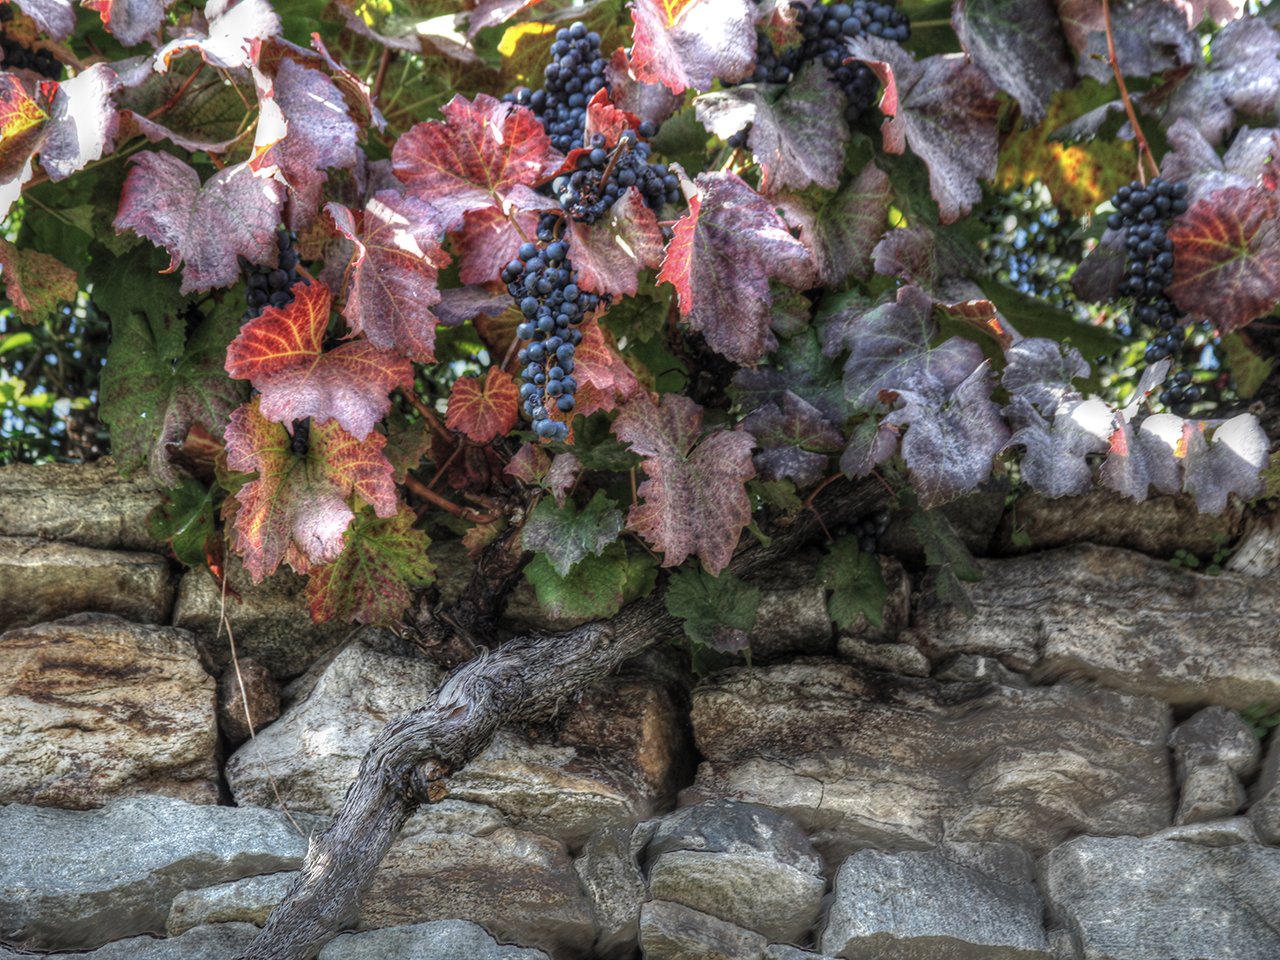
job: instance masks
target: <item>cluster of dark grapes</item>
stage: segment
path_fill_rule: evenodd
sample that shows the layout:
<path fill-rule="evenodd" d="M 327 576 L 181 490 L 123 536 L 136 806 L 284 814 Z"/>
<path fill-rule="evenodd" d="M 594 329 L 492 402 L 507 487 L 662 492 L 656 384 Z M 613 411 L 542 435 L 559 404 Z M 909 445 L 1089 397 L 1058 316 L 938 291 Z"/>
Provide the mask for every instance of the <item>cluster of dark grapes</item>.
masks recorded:
<path fill-rule="evenodd" d="M 574 410 L 577 381 L 573 376 L 575 351 L 583 338 L 577 327 L 590 312 L 599 306 L 601 298 L 597 295 L 580 290 L 563 241 L 553 241 L 543 248 L 528 242 L 521 246 L 518 257 L 507 264 L 500 275 L 510 294 L 519 304 L 524 320 L 517 329 L 517 338 L 530 343 L 517 354 L 524 381 L 519 391 L 525 414 L 531 418 L 534 432 L 540 438 L 564 440 L 568 433 L 567 424 L 552 419 L 548 408 L 552 403 L 561 414 L 569 414 Z"/>
<path fill-rule="evenodd" d="M 241 322 L 260 317 L 267 306 L 285 307 L 295 299 L 292 286 L 304 278 L 297 271 L 300 256 L 294 248 L 296 236 L 286 228 L 278 227 L 275 233 L 279 259 L 276 266 L 253 264 L 246 256 L 238 255 L 238 261 L 246 280 L 246 310 Z M 294 456 L 303 457 L 309 452 L 310 417 L 292 422 L 291 450 Z"/>
<path fill-rule="evenodd" d="M 504 96 L 502 100 L 530 107 L 542 123 L 555 148 L 563 153 L 584 146 L 586 106 L 597 91 L 606 88 L 605 69 L 607 61 L 600 56 L 601 39 L 598 33 L 590 32 L 582 22 L 575 22 L 569 27 L 558 30 L 551 48 L 552 62 L 544 69 L 545 82 L 543 90 L 533 91 L 522 87 Z"/>
<path fill-rule="evenodd" d="M 0 65 L 4 70 L 26 69 L 31 70 L 47 78 L 58 80 L 62 75 L 62 66 L 48 50 L 30 50 L 6 36 L 0 35 L 0 50 L 3 54 L 3 61 Z"/>
<path fill-rule="evenodd" d="M 576 172 L 556 177 L 551 186 L 564 212 L 575 220 L 590 224 L 599 219 L 625 192 L 628 187 L 636 187 L 647 205 L 656 211 L 665 203 L 676 203 L 681 195 L 678 178 L 663 164 L 649 164 L 651 149 L 648 143 L 638 141 L 633 131 L 626 131 L 614 151 L 606 150 L 606 137 L 598 132 L 591 137 L 591 151 L 578 155 Z M 539 240 L 548 242 L 554 237 L 546 235 L 549 229 L 553 232 L 557 216 L 551 213 L 539 223 Z"/>
<path fill-rule="evenodd" d="M 1136 181 L 1119 189 L 1110 200 L 1117 210 L 1107 218 L 1110 229 L 1124 231 L 1128 257 L 1127 267 L 1119 288 L 1120 295 L 1134 298 L 1132 320 L 1157 331 L 1143 357 L 1148 364 L 1175 357 L 1181 352 L 1186 335 L 1184 316 L 1164 293 L 1172 279 L 1174 260 L 1173 246 L 1166 233 L 1168 221 L 1187 210 L 1187 185 L 1155 177 L 1148 186 Z M 1167 380 L 1159 400 L 1172 408 L 1184 407 L 1201 399 L 1201 389 L 1191 382 L 1191 373 L 1183 370 Z"/>
<path fill-rule="evenodd" d="M 872 514 L 869 514 L 858 519 L 851 525 L 850 532 L 856 537 L 860 549 L 864 552 L 872 554 L 877 552 L 878 541 L 888 528 L 890 520 L 890 512 L 886 509 L 882 509 Z"/>
<path fill-rule="evenodd" d="M 1045 300 L 1063 309 L 1072 309 L 1076 306 L 1067 279 L 1070 271 L 1081 259 L 1083 247 L 1079 234 L 1079 222 L 1055 205 L 1049 190 L 1040 182 L 999 193 L 979 216 L 990 232 L 985 242 L 987 266 L 996 280 L 1021 292 Z"/>

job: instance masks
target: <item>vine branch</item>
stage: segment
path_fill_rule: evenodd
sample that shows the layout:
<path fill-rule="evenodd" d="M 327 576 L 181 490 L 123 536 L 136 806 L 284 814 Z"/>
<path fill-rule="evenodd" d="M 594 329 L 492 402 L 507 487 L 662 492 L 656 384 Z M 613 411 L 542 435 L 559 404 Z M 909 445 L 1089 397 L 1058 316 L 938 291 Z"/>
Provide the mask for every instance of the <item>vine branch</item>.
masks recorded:
<path fill-rule="evenodd" d="M 1108 51 L 1108 62 L 1116 79 L 1120 95 L 1129 121 L 1134 131 L 1138 152 L 1138 174 L 1140 182 L 1145 186 L 1146 176 L 1143 167 L 1144 158 L 1150 165 L 1153 176 L 1159 176 L 1159 168 L 1151 154 L 1149 146 L 1137 117 L 1121 71 L 1119 67 L 1114 40 L 1109 0 L 1102 0 L 1106 38 Z"/>

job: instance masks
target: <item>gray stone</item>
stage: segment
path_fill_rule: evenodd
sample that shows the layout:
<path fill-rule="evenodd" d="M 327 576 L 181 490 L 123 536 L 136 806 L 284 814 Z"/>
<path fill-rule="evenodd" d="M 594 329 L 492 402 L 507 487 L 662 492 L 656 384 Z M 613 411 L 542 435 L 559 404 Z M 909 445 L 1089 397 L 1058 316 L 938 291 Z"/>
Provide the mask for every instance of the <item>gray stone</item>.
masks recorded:
<path fill-rule="evenodd" d="M 1225 763 L 1199 765 L 1192 768 L 1181 788 L 1180 801 L 1174 820 L 1175 825 L 1184 825 L 1230 817 L 1242 806 L 1246 798 L 1245 792 L 1235 775 Z"/>
<path fill-rule="evenodd" d="M 907 644 L 889 643 L 871 643 L 858 637 L 842 634 L 838 640 L 838 654 L 844 659 L 882 671 L 910 676 L 928 676 L 932 670 L 928 659 L 914 647 Z"/>
<path fill-rule="evenodd" d="M 764 960 L 835 960 L 826 955 L 817 953 L 787 944 L 770 944 L 764 951 Z"/>
<path fill-rule="evenodd" d="M 1280 844 L 1280 736 L 1273 731 L 1269 738 L 1265 759 L 1257 777 L 1249 790 L 1251 804 L 1247 813 L 1263 842 L 1270 844 Z"/>
<path fill-rule="evenodd" d="M 1261 701 L 1280 702 L 1280 594 L 1269 581 L 1227 573 L 1212 578 L 1130 551 L 1083 544 L 1013 559 L 978 561 L 983 581 L 964 585 L 978 615 L 968 620 L 955 605 L 941 603 L 920 609 L 914 625 L 901 636 L 935 661 L 966 653 L 998 657 L 1008 668 L 1028 673 L 1035 684 L 1066 678 L 1090 678 L 1107 687 L 1183 705 L 1221 705 L 1240 710 Z"/>
<path fill-rule="evenodd" d="M 1252 512 L 1245 522 L 1245 531 L 1236 544 L 1230 557 L 1225 565 L 1228 570 L 1251 576 L 1260 577 L 1268 575 L 1280 564 L 1280 513 Z"/>
<path fill-rule="evenodd" d="M 225 610 L 235 638 L 238 656 L 250 657 L 265 667 L 278 681 L 293 678 L 352 633 L 352 626 L 338 618 L 319 625 L 312 623 L 304 597 L 307 579 L 282 566 L 275 574 L 256 585 L 238 557 L 232 555 L 226 564 L 227 588 Z M 206 652 L 215 675 L 232 663 L 227 630 L 218 630 L 224 595 L 220 583 L 206 570 L 192 568 L 182 576 L 173 610 L 173 624 L 193 632 Z"/>
<path fill-rule="evenodd" d="M 1251 819 L 1241 816 L 1170 827 L 1150 835 L 1147 839 L 1159 839 L 1193 843 L 1213 847 L 1229 846 L 1241 843 L 1261 843 Z"/>
<path fill-rule="evenodd" d="M 140 936 L 117 940 L 90 952 L 38 954 L 40 960 L 227 960 L 248 946 L 259 932 L 257 927 L 240 923 L 221 923 L 214 925 L 195 928 L 180 936 L 167 939 L 158 939 L 148 936 Z M 29 953 L 13 951 L 0 944 L 0 959 L 37 956 Z"/>
<path fill-rule="evenodd" d="M 1025 688 L 1030 684 L 1024 676 L 1008 669 L 998 659 L 977 655 L 965 654 L 956 658 L 935 674 L 937 680 L 945 682 L 989 682 Z"/>
<path fill-rule="evenodd" d="M 1221 764 L 1227 766 L 1234 775 L 1242 779 L 1248 778 L 1255 770 L 1261 755 L 1261 745 L 1237 712 L 1222 706 L 1210 706 L 1198 712 L 1175 729 L 1170 738 L 1170 745 L 1173 750 L 1179 785 L 1183 782 L 1190 771 L 1199 766 Z"/>
<path fill-rule="evenodd" d="M 768 808 L 724 800 L 679 810 L 660 821 L 645 853 L 650 892 L 655 899 L 679 903 L 758 933 L 770 940 L 791 941 L 804 937 L 818 916 L 825 887 L 821 859 L 794 820 Z"/>
<path fill-rule="evenodd" d="M 317 960 L 437 960 L 548 960 L 548 954 L 538 949 L 513 945 L 499 944 L 489 932 L 477 924 L 460 920 L 442 920 L 408 926 L 339 935 L 321 950 Z"/>
<path fill-rule="evenodd" d="M 1171 957 L 1205 960 L 1271 960 L 1280 955 L 1280 850 L 1249 844 L 1213 847 L 1130 837 L 1111 838 L 1081 837 L 1057 847 L 1038 862 L 1037 868 L 1051 923 L 1069 934 L 1074 960 L 1167 960 Z"/>
<path fill-rule="evenodd" d="M 154 796 L 117 800 L 96 811 L 70 811 L 11 804 L 0 809 L 0 917 L 0 936 L 21 947 L 85 949 L 126 937 L 165 932 L 172 901 L 181 892 L 259 874 L 300 869 L 309 839 L 296 833 L 283 814 L 262 809 L 201 806 Z M 312 832 L 323 826 L 317 819 L 294 813 L 302 828 Z"/>
<path fill-rule="evenodd" d="M 901 851 L 889 854 L 867 848 L 850 856 L 837 871 L 833 900 L 818 944 L 823 952 L 850 960 L 875 957 L 887 960 L 911 960 L 944 956 L 951 960 L 1049 960 L 1052 955 L 1042 927 L 1043 906 L 1032 879 L 1024 873 L 1021 882 L 1008 882 L 1007 865 L 1003 877 L 994 877 L 978 867 L 992 856 L 993 850 L 963 851 L 958 858 L 950 846 L 928 851 Z M 1018 862 L 1023 854 L 1017 850 L 996 859 Z"/>
<path fill-rule="evenodd" d="M 0 801 L 83 809 L 99 806 L 113 797 L 157 793 L 201 803 L 217 803 L 215 683 L 202 669 L 190 634 L 169 627 L 143 626 L 106 614 L 82 614 L 0 635 Z"/>
<path fill-rule="evenodd" d="M 239 658 L 238 670 L 234 663 L 225 668 L 218 680 L 218 713 L 219 725 L 229 744 L 235 746 L 250 738 L 252 732 L 256 732 L 278 719 L 281 709 L 281 689 L 268 670 L 250 657 Z M 252 718 L 252 729 L 248 718 Z"/>
<path fill-rule="evenodd" d="M 361 926 L 379 928 L 447 919 L 465 919 L 481 924 L 501 940 L 544 949 L 557 960 L 576 960 L 590 956 L 597 932 L 589 901 L 584 896 L 563 845 L 554 839 L 502 827 L 485 837 L 427 832 L 396 840 L 362 901 Z"/>
<path fill-rule="evenodd" d="M 67 543 L 29 538 L 0 537 L 0 632 L 41 623 L 84 612 L 112 613 L 140 623 L 167 624 L 174 600 L 168 561 L 159 555 L 87 548 Z"/>
<path fill-rule="evenodd" d="M 260 927 L 264 925 L 271 910 L 282 901 L 299 875 L 298 870 L 247 877 L 239 880 L 178 893 L 173 899 L 166 926 L 168 936 L 172 937 L 206 924 L 237 922 L 249 923 Z"/>
<path fill-rule="evenodd" d="M 751 655 L 754 662 L 766 662 L 786 655 L 829 653 L 833 644 L 833 628 L 827 605 L 826 589 L 815 579 L 815 570 L 822 555 L 816 551 L 805 550 L 771 565 L 764 576 L 753 578 L 752 583 L 762 591 L 755 626 L 749 637 Z"/>
<path fill-rule="evenodd" d="M 652 837 L 657 821 L 647 821 L 632 828 L 620 826 L 608 827 L 589 840 L 573 864 L 574 871 L 593 908 L 600 931 L 595 947 L 597 960 L 630 960 L 638 946 L 640 910 L 648 897 L 648 888 L 637 858 Z"/>
<path fill-rule="evenodd" d="M 729 670 L 706 679 L 694 690 L 691 717 L 703 761 L 693 785 L 681 794 L 682 806 L 724 797 L 770 806 L 796 819 L 830 863 L 866 846 L 929 849 L 945 839 L 964 841 L 1007 840 L 1040 854 L 1075 834 L 1147 834 L 1169 826 L 1173 806 L 1167 705 L 1075 682 L 1025 689 L 989 683 L 949 683 L 880 674 L 837 661 L 804 659 L 785 665 Z"/>
<path fill-rule="evenodd" d="M 143 472 L 128 480 L 118 475 L 113 458 L 107 457 L 89 464 L 12 465 L 0 468 L 0 536 L 33 537 L 66 542 L 96 549 L 165 553 L 167 545 L 152 538 L 146 531 L 146 517 L 161 501 L 160 488 Z"/>
<path fill-rule="evenodd" d="M 645 904 L 640 918 L 640 942 L 645 960 L 761 960 L 768 943 L 763 936 L 681 904 L 655 900 Z"/>

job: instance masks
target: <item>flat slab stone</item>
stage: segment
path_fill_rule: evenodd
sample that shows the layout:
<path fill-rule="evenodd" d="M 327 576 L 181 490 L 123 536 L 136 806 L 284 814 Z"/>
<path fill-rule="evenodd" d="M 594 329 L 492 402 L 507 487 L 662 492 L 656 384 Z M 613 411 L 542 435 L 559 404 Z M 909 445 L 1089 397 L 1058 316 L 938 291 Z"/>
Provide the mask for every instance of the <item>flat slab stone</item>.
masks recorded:
<path fill-rule="evenodd" d="M 500 943 L 480 925 L 462 920 L 444 920 L 360 933 L 339 935 L 321 950 L 317 960 L 459 960 L 549 960 L 547 953 L 538 949 Z"/>
<path fill-rule="evenodd" d="M 90 949 L 118 939 L 145 934 L 164 935 L 173 899 L 180 893 L 253 875 L 300 869 L 309 840 L 297 833 L 282 813 L 249 807 L 200 806 L 155 796 L 117 800 L 98 810 L 71 811 L 10 804 L 0 810 L 0 937 L 24 948 Z M 294 816 L 305 830 L 318 831 L 324 822 L 297 812 Z"/>
<path fill-rule="evenodd" d="M 248 946 L 259 932 L 257 927 L 241 923 L 221 923 L 195 928 L 180 936 L 167 939 L 158 939 L 148 936 L 131 937 L 113 942 L 88 952 L 39 954 L 40 960 L 226 960 Z M 15 952 L 0 944 L 0 960 L 12 958 L 31 958 L 33 954 Z"/>
<path fill-rule="evenodd" d="M 962 654 L 990 655 L 1041 684 L 1065 677 L 1088 677 L 1109 688 L 1187 706 L 1217 704 L 1240 710 L 1262 701 L 1280 702 L 1280 594 L 1272 581 L 1227 572 L 1212 578 L 1127 550 L 1084 544 L 1013 559 L 977 561 L 984 579 L 964 586 L 978 613 L 971 620 L 946 603 L 920 610 L 915 625 L 901 635 L 936 662 Z"/>
<path fill-rule="evenodd" d="M 768 941 L 759 934 L 681 904 L 652 899 L 642 908 L 640 920 L 640 942 L 645 960 L 761 960 Z"/>
<path fill-rule="evenodd" d="M 246 877 L 242 879 L 179 893 L 173 898 L 166 926 L 169 937 L 180 935 L 191 929 L 209 924 L 235 922 L 250 923 L 260 927 L 264 925 L 272 909 L 284 899 L 299 875 L 298 870 Z"/>
<path fill-rule="evenodd" d="M 83 614 L 13 631 L 0 635 L 0 801 L 83 809 L 99 806 L 113 797 L 157 793 L 203 803 L 217 803 L 215 682 L 202 668 L 190 634 L 170 627 L 143 626 L 107 614 Z"/>
<path fill-rule="evenodd" d="M 1052 923 L 1065 932 L 1075 960 L 1167 960 L 1172 957 L 1206 960 L 1271 960 L 1280 955 L 1280 850 L 1247 843 L 1216 847 L 1157 839 L 1081 837 L 1057 847 L 1038 862 L 1037 869 Z"/>
<path fill-rule="evenodd" d="M 115 614 L 139 623 L 168 624 L 171 615 L 174 591 L 167 559 L 156 554 L 94 549 L 57 541 L 0 536 L 0 632 L 50 621 L 86 611 Z"/>
<path fill-rule="evenodd" d="M 730 670 L 705 679 L 693 692 L 691 717 L 703 761 L 693 785 L 680 794 L 682 806 L 725 797 L 775 808 L 797 820 L 830 863 L 864 847 L 928 849 L 943 841 L 1008 841 L 1039 854 L 1076 834 L 1147 834 L 1169 826 L 1173 805 L 1172 765 L 1166 743 L 1172 725 L 1167 704 L 1082 684 L 1021 688 L 993 683 L 941 683 L 930 679 L 891 676 L 842 662 L 814 658 L 783 665 Z"/>

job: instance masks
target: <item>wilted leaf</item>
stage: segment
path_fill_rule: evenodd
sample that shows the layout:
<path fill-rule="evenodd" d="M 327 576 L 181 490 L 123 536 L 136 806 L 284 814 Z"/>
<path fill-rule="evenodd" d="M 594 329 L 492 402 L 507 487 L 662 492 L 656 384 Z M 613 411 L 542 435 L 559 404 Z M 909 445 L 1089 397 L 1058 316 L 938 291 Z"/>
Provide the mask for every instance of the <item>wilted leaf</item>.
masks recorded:
<path fill-rule="evenodd" d="M 702 567 L 694 568 L 683 567 L 673 572 L 665 603 L 668 612 L 684 620 L 684 632 L 694 641 L 725 653 L 735 652 L 749 646 L 749 636 L 755 625 L 761 596 L 760 590 L 725 571 L 716 577 Z"/>
<path fill-rule="evenodd" d="M 539 551 L 546 556 L 559 576 L 566 577 L 573 566 L 589 555 L 600 556 L 606 546 L 615 541 L 623 528 L 623 515 L 603 491 L 598 491 L 581 513 L 571 499 L 558 506 L 548 499 L 542 499 L 530 514 L 522 533 L 524 549 Z"/>
<path fill-rule="evenodd" d="M 871 625 L 878 627 L 882 624 L 884 606 L 888 596 L 888 590 L 884 583 L 880 565 L 875 556 L 860 550 L 855 537 L 845 536 L 837 540 L 818 566 L 818 577 L 825 588 L 832 591 L 828 601 L 828 613 L 839 629 L 847 629 L 855 625 L 861 613 Z"/>
<path fill-rule="evenodd" d="M 505 435 L 518 421 L 519 392 L 511 376 L 495 366 L 490 368 L 483 382 L 473 377 L 464 376 L 455 381 L 449 396 L 446 425 L 451 429 L 460 431 L 478 443 L 486 443 L 496 437 Z"/>
<path fill-rule="evenodd" d="M 756 10 L 750 0 L 632 0 L 629 4 L 635 25 L 631 57 L 631 73 L 641 82 L 662 84 L 678 95 L 690 86 L 701 91 L 709 90 L 716 79 L 738 81 L 750 74 L 754 65 L 754 25 Z"/>

